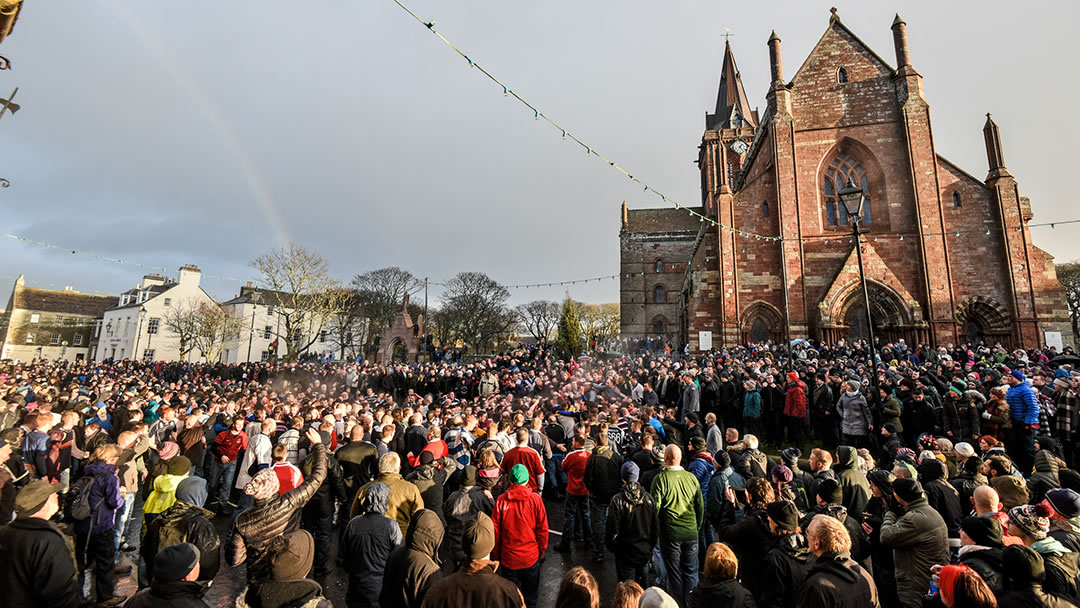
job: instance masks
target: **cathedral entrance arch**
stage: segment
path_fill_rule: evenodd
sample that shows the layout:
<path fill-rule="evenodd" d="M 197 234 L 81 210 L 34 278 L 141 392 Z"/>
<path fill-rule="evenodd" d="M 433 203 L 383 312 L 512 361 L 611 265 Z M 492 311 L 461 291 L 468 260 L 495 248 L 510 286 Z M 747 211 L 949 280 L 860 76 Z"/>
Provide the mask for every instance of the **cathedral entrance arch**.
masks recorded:
<path fill-rule="evenodd" d="M 408 362 L 408 348 L 402 340 L 398 339 L 393 342 L 390 349 L 391 355 L 391 360 L 396 363 L 404 362 Z"/>
<path fill-rule="evenodd" d="M 956 308 L 956 317 L 957 325 L 961 332 L 961 338 L 967 342 L 976 345 L 982 342 L 990 346 L 999 343 L 1007 348 L 1012 346 L 1011 316 L 1005 307 L 992 298 L 981 296 L 975 296 L 964 301 Z"/>
<path fill-rule="evenodd" d="M 779 309 L 772 305 L 760 300 L 751 304 L 742 312 L 741 325 L 742 343 L 756 343 L 770 341 L 777 343 L 783 342 L 785 334 L 784 318 Z"/>
<path fill-rule="evenodd" d="M 899 297 L 886 286 L 869 282 L 868 287 L 871 314 L 875 335 L 882 343 L 891 342 L 901 339 L 909 339 L 906 330 L 911 324 L 911 313 Z M 839 318 L 843 320 L 842 328 L 846 330 L 846 338 L 852 341 L 869 339 L 867 319 L 861 284 L 857 283 L 845 295 L 840 309 Z"/>

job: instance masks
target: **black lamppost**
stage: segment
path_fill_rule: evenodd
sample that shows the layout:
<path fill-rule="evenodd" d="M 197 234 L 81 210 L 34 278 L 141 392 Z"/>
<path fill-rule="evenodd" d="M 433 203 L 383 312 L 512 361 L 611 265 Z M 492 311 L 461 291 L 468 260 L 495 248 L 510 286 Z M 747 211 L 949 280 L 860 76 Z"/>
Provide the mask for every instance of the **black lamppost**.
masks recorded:
<path fill-rule="evenodd" d="M 866 279 L 861 248 L 861 215 L 865 201 L 865 193 L 861 187 L 855 183 L 853 178 L 849 178 L 847 185 L 838 194 L 846 211 L 852 227 L 852 232 L 856 248 L 858 266 L 865 308 L 871 364 L 872 383 L 875 391 L 873 397 L 874 401 L 879 400 L 876 345 L 868 293 L 868 285 Z"/>

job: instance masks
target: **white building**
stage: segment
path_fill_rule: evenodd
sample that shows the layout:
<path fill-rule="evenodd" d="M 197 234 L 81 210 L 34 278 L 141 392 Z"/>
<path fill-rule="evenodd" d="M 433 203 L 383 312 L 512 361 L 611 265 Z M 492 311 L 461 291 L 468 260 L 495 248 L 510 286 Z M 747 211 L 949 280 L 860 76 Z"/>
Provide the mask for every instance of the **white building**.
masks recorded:
<path fill-rule="evenodd" d="M 243 321 L 243 328 L 238 337 L 225 345 L 221 361 L 227 363 L 237 363 L 269 360 L 271 354 L 270 345 L 277 341 L 277 349 L 273 354 L 282 359 L 288 355 L 287 341 L 280 337 L 284 335 L 285 329 L 280 302 L 290 301 L 291 296 L 257 288 L 249 283 L 242 287 L 238 296 L 221 304 L 223 309 L 238 316 Z M 308 322 L 300 332 L 301 341 L 314 340 L 305 353 L 340 358 L 341 353 L 340 340 L 335 334 L 336 330 L 333 320 L 323 323 L 316 319 Z M 358 322 L 350 333 L 356 348 L 346 348 L 346 357 L 353 356 L 352 351 L 359 348 L 365 338 L 366 323 Z"/>
<path fill-rule="evenodd" d="M 178 307 L 193 308 L 206 304 L 217 306 L 216 301 L 200 287 L 201 272 L 197 266 L 185 265 L 179 269 L 179 277 L 174 280 L 155 275 L 145 275 L 142 284 L 121 294 L 117 306 L 105 311 L 94 360 L 99 361 L 107 359 L 119 360 L 131 358 L 152 361 L 173 361 L 182 360 L 178 336 L 167 327 L 166 316 Z M 202 357 L 195 351 L 186 355 L 185 360 L 197 360 Z"/>

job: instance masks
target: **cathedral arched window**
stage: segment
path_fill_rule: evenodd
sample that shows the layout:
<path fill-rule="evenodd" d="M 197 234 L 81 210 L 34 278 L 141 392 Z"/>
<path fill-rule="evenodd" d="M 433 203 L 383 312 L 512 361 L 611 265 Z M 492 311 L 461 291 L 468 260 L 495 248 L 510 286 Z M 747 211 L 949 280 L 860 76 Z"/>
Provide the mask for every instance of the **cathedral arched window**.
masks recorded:
<path fill-rule="evenodd" d="M 842 67 L 837 70 L 837 83 L 843 84 L 848 82 L 848 75 L 845 68 Z"/>
<path fill-rule="evenodd" d="M 666 331 L 666 325 L 663 319 L 657 319 L 654 323 L 654 331 L 659 334 L 664 334 Z"/>
<path fill-rule="evenodd" d="M 666 292 L 663 286 L 657 285 L 655 288 L 655 302 L 659 304 L 665 303 Z"/>
<path fill-rule="evenodd" d="M 769 214 L 769 206 L 767 201 L 766 201 L 762 203 L 762 210 L 763 216 L 768 216 Z"/>
<path fill-rule="evenodd" d="M 873 220 L 871 192 L 867 173 L 858 161 L 840 151 L 834 158 L 825 172 L 823 188 L 826 225 L 830 227 L 841 227 L 849 225 L 849 219 L 845 208 L 839 198 L 839 192 L 845 188 L 849 179 L 862 188 L 865 198 L 862 209 L 862 225 L 871 224 Z"/>
<path fill-rule="evenodd" d="M 659 273 L 663 272 L 663 263 L 662 259 L 657 259 L 655 262 L 655 273 Z"/>
<path fill-rule="evenodd" d="M 958 191 L 954 191 L 952 194 L 952 203 L 954 207 L 961 207 L 961 199 L 960 195 Z"/>

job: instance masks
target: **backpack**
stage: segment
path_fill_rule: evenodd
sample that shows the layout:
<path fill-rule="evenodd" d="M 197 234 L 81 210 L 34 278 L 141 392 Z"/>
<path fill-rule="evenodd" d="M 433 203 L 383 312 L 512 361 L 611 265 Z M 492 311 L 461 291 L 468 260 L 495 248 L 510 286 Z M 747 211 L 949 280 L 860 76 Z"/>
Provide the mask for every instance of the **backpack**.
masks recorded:
<path fill-rule="evenodd" d="M 65 500 L 64 511 L 66 518 L 76 521 L 86 520 L 91 516 L 94 509 L 90 503 L 90 494 L 95 478 L 93 475 L 85 475 L 72 483 L 71 483 Z M 100 506 L 101 500 L 97 505 Z"/>

